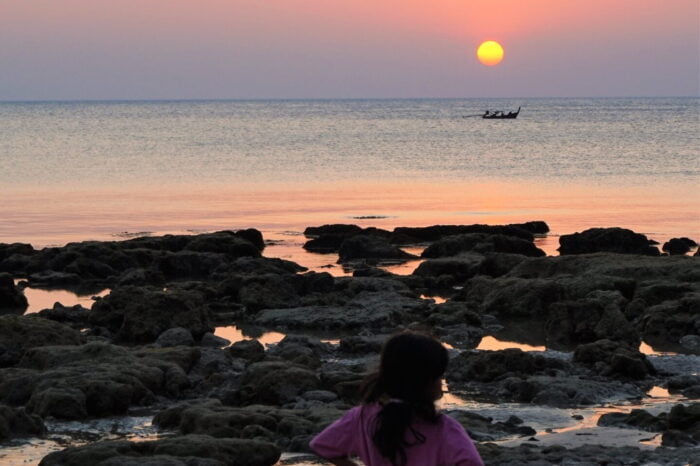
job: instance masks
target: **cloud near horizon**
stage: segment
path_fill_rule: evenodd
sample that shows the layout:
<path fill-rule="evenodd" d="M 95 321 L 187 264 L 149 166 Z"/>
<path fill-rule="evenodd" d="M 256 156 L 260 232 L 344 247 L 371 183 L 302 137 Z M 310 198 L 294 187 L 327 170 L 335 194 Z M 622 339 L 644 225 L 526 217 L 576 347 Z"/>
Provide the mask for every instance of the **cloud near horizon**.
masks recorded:
<path fill-rule="evenodd" d="M 412 0 L 148 0 L 26 0 L 0 3 L 0 100 L 271 98 L 507 97 L 582 96 L 696 96 L 700 94 L 700 18 L 697 0 L 596 0 L 569 2 L 558 0 L 440 0 L 431 2 Z M 479 65 L 474 53 L 480 41 L 489 39 L 500 41 L 506 50 L 505 61 L 492 69 Z"/>

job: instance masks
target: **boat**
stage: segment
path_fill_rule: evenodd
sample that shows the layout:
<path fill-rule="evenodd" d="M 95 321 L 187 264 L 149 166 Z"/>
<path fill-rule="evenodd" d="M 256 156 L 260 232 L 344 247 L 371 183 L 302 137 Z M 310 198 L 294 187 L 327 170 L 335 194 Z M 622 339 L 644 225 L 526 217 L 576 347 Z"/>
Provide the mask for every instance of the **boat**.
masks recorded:
<path fill-rule="evenodd" d="M 488 110 L 482 115 L 482 118 L 487 119 L 516 119 L 520 112 L 521 108 L 522 107 L 518 107 L 517 111 L 511 112 L 506 113 L 501 111 L 494 111 L 492 112 Z"/>

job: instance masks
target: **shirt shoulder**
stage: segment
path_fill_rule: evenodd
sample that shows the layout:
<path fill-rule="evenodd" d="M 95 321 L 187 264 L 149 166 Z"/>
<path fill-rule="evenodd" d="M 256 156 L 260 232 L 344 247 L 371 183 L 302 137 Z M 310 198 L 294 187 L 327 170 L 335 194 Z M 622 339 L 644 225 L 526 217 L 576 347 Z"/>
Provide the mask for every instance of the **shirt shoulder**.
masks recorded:
<path fill-rule="evenodd" d="M 444 443 L 445 447 L 442 451 L 444 463 L 461 466 L 484 465 L 472 440 L 462 425 L 455 419 L 445 414 L 441 414 L 441 433 L 445 441 Z"/>

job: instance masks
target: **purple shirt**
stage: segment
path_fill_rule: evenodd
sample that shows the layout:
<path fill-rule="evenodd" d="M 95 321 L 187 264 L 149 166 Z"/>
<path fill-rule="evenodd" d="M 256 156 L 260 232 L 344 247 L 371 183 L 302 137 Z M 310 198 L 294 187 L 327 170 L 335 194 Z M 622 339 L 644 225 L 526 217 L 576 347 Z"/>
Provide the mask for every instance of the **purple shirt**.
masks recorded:
<path fill-rule="evenodd" d="M 357 455 L 367 466 L 391 466 L 391 462 L 379 453 L 372 440 L 372 435 L 375 417 L 382 407 L 378 404 L 374 403 L 353 408 L 320 433 L 310 442 L 310 446 L 319 456 L 330 459 Z M 472 441 L 459 423 L 448 416 L 440 414 L 437 423 L 417 422 L 411 426 L 425 436 L 425 443 L 406 447 L 407 461 L 406 466 L 483 466 L 483 462 Z"/>

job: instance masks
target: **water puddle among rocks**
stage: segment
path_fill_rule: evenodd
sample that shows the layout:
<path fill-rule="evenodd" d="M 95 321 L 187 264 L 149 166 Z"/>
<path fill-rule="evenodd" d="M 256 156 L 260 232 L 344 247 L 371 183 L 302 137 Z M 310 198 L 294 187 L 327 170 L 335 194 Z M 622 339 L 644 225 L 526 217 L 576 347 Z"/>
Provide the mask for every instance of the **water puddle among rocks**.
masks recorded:
<path fill-rule="evenodd" d="M 546 351 L 546 346 L 537 346 L 511 341 L 504 341 L 492 336 L 484 336 L 476 348 L 478 350 L 485 350 L 494 351 L 512 348 L 520 349 L 523 351 Z"/>
<path fill-rule="evenodd" d="M 234 325 L 230 326 L 215 327 L 214 335 L 229 340 L 232 344 L 240 341 L 253 339 L 257 340 L 265 346 L 276 344 L 280 342 L 286 335 L 282 333 L 273 331 L 261 331 L 257 328 L 253 329 L 243 328 Z"/>
<path fill-rule="evenodd" d="M 42 458 L 52 452 L 61 450 L 69 446 L 79 446 L 87 443 L 105 440 L 129 440 L 134 442 L 156 440 L 169 434 L 160 433 L 151 423 L 152 416 L 138 416 L 116 417 L 77 422 L 78 421 L 53 421 L 49 420 L 45 422 L 48 432 L 45 438 L 41 439 L 36 438 L 18 439 L 0 443 L 0 463 L 4 466 L 37 466 Z"/>
<path fill-rule="evenodd" d="M 28 302 L 28 307 L 24 314 L 35 313 L 48 308 L 52 308 L 54 303 L 58 302 L 67 307 L 78 305 L 90 309 L 94 301 L 94 298 L 103 297 L 109 294 L 111 290 L 107 288 L 96 293 L 80 294 L 64 289 L 47 289 L 28 287 L 24 287 L 23 292 Z M 24 281 L 20 279 L 16 279 L 15 285 Z"/>

